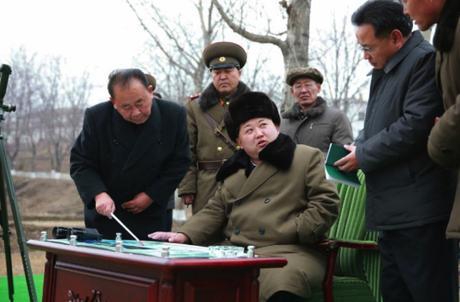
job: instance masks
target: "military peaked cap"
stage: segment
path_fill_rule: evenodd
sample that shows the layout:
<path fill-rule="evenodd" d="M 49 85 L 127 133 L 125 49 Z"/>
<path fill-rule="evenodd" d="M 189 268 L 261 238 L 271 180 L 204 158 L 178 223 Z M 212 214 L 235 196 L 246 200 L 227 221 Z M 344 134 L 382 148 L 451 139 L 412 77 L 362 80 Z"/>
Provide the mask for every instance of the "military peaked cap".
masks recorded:
<path fill-rule="evenodd" d="M 235 67 L 239 69 L 245 65 L 247 59 L 247 55 L 245 50 L 239 45 L 235 43 L 231 42 L 223 42 L 216 42 L 209 45 L 204 49 L 202 56 L 206 66 L 211 70 L 216 69 L 230 68 Z"/>
<path fill-rule="evenodd" d="M 286 79 L 286 83 L 290 86 L 292 86 L 297 79 L 302 78 L 307 78 L 311 79 L 320 84 L 322 84 L 324 79 L 323 76 L 320 71 L 315 68 L 309 67 L 296 67 L 298 68 L 293 68 L 288 71 L 287 74 Z"/>

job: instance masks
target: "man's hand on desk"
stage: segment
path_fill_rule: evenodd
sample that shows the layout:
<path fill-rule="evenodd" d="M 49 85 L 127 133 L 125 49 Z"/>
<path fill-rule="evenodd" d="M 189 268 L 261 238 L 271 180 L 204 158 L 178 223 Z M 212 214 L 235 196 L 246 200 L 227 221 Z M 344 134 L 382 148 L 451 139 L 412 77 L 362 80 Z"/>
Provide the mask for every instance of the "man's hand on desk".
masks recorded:
<path fill-rule="evenodd" d="M 115 205 L 112 199 L 106 192 L 102 192 L 95 196 L 95 208 L 97 212 L 101 215 L 111 218 L 111 214 L 116 210 Z"/>
<path fill-rule="evenodd" d="M 133 198 L 133 199 L 122 204 L 122 208 L 131 213 L 136 214 L 140 213 L 143 211 L 152 204 L 153 201 L 146 193 L 142 192 L 138 194 Z"/>
<path fill-rule="evenodd" d="M 189 243 L 190 241 L 188 237 L 184 234 L 183 233 L 169 232 L 155 232 L 150 234 L 149 233 L 148 237 L 154 240 L 163 241 L 167 241 L 173 243 Z"/>

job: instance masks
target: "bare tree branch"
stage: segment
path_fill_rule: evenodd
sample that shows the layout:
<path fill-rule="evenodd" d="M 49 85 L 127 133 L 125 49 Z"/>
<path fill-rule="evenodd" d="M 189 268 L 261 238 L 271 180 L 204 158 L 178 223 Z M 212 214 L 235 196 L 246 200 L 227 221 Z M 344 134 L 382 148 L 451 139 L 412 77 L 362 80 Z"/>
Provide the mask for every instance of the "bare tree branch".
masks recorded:
<path fill-rule="evenodd" d="M 254 42 L 268 44 L 268 43 L 276 45 L 282 49 L 284 49 L 287 47 L 286 42 L 278 38 L 272 36 L 266 35 L 261 35 L 250 32 L 244 28 L 243 28 L 241 24 L 239 25 L 234 22 L 232 16 L 230 16 L 228 12 L 226 12 L 220 4 L 218 0 L 212 0 L 212 2 L 216 7 L 222 17 L 226 23 L 231 29 L 245 38 L 249 40 Z"/>
<path fill-rule="evenodd" d="M 363 61 L 360 50 L 349 27 L 348 18 L 345 16 L 338 25 L 337 20 L 334 16 L 330 32 L 320 32 L 323 38 L 317 42 L 317 46 L 313 48 L 314 50 L 311 56 L 313 64 L 319 67 L 322 71 L 326 80 L 323 86 L 323 93 L 328 100 L 332 102 L 332 105 L 344 111 L 352 122 L 357 116 L 359 111 L 362 110 L 362 102 L 359 97 L 368 83 L 368 79 L 363 79 L 359 70 Z"/>
<path fill-rule="evenodd" d="M 278 38 L 279 34 L 275 35 L 270 33 L 273 31 L 271 27 L 272 23 L 271 17 L 266 14 L 262 15 L 263 9 L 248 16 L 244 11 L 247 4 L 245 1 L 237 1 L 241 5 L 236 5 L 236 1 L 230 5 L 227 3 L 228 10 L 224 9 L 223 0 L 212 0 L 217 9 L 225 22 L 232 30 L 248 40 L 259 43 L 272 44 L 278 47 L 282 52 L 285 68 L 284 76 L 289 68 L 303 66 L 308 66 L 309 31 L 311 0 L 302 0 L 280 1 L 279 6 L 287 16 L 286 29 L 282 31 L 284 39 Z M 244 20 L 257 20 L 258 25 L 265 19 L 267 23 L 265 34 L 251 32 L 248 28 L 248 23 L 244 24 Z M 284 94 L 285 96 L 281 111 L 291 107 L 294 101 L 286 86 L 284 86 Z"/>
<path fill-rule="evenodd" d="M 162 44 L 160 38 L 151 31 L 143 20 L 138 11 L 131 3 L 129 0 L 125 0 L 130 7 L 134 13 L 140 24 L 143 28 L 146 33 L 150 36 L 155 43 L 156 47 L 158 47 L 163 54 L 164 55 L 168 58 L 170 64 L 171 64 L 182 70 L 186 74 L 191 75 L 193 74 L 189 71 L 191 70 L 186 68 L 182 65 L 177 63 L 170 53 Z M 166 33 L 171 39 L 172 35 L 168 34 L 166 30 L 165 31 Z M 155 8 L 152 3 L 152 7 L 156 12 L 156 8 Z M 163 22 L 159 21 L 158 22 L 164 26 Z M 167 25 L 163 28 L 167 30 Z M 177 40 L 174 44 L 178 45 Z"/>

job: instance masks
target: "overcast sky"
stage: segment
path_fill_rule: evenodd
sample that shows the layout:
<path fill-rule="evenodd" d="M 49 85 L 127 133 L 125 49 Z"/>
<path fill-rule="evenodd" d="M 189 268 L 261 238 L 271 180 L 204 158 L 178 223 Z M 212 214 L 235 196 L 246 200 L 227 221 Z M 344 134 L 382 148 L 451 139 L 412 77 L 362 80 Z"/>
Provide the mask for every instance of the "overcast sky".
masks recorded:
<path fill-rule="evenodd" d="M 77 75 L 85 70 L 90 72 L 92 80 L 97 86 L 89 102 L 96 103 L 107 98 L 104 88 L 107 76 L 112 69 L 124 67 L 133 67 L 134 58 L 143 52 L 147 36 L 139 25 L 137 20 L 124 0 L 0 0 L 0 63 L 8 63 L 11 50 L 23 46 L 30 53 L 36 53 L 42 56 L 47 55 L 60 56 L 64 58 L 68 74 Z M 311 33 L 316 34 L 329 25 L 331 19 L 334 14 L 338 17 L 348 15 L 358 7 L 365 0 L 312 0 Z M 161 0 L 162 5 L 170 3 L 170 11 L 175 7 L 185 4 L 188 0 Z"/>

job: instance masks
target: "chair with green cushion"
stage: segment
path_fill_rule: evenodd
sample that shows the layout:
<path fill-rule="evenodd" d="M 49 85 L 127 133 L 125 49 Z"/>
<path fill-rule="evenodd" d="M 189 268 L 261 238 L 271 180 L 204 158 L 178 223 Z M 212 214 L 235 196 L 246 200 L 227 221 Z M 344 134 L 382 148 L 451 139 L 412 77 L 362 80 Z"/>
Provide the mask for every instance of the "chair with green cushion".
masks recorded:
<path fill-rule="evenodd" d="M 364 182 L 364 174 L 360 171 L 358 175 L 362 185 L 358 188 L 338 184 L 338 190 L 341 200 L 340 215 L 330 231 L 327 240 L 320 245 L 328 251 L 328 260 L 326 276 L 323 282 L 323 288 L 314 290 L 313 295 L 307 302 L 382 302 L 379 286 L 380 270 L 380 259 L 376 244 L 377 234 L 366 230 L 365 223 L 365 206 L 366 190 Z"/>

